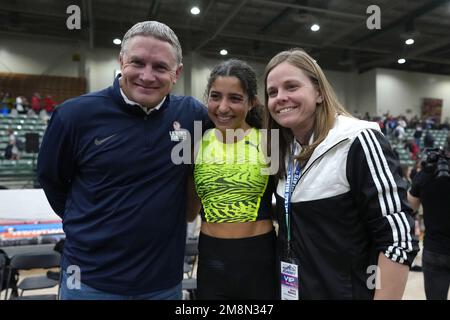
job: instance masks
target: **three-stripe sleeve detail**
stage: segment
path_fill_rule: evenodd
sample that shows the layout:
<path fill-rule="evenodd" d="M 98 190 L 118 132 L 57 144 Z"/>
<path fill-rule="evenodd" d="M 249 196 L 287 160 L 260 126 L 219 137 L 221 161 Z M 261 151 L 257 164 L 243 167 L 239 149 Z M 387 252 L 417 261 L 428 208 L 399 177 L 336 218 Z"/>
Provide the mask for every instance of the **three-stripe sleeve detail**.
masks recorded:
<path fill-rule="evenodd" d="M 392 245 L 387 248 L 386 256 L 391 259 L 398 262 L 403 263 L 407 258 L 406 252 L 412 252 L 412 241 L 410 233 L 410 226 L 404 212 L 401 209 L 401 203 L 396 183 L 388 164 L 379 142 L 376 138 L 372 130 L 368 129 L 361 132 L 358 137 L 366 157 L 369 170 L 377 190 L 378 199 L 382 216 L 386 218 L 391 228 L 393 241 Z"/>

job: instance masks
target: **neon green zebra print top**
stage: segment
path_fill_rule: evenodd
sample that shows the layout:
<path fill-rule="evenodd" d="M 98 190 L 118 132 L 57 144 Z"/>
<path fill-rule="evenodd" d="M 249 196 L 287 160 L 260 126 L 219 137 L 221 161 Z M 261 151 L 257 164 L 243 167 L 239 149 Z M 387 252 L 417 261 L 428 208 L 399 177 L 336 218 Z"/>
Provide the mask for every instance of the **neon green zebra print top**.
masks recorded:
<path fill-rule="evenodd" d="M 202 214 L 202 221 L 219 223 L 230 222 L 244 222 L 271 219 L 272 188 L 269 188 L 269 175 L 261 173 L 264 169 L 268 167 L 261 149 L 261 134 L 258 129 L 252 128 L 249 134 L 238 142 L 226 144 L 218 140 L 214 130 L 208 131 L 203 137 L 196 157 L 194 173 L 195 186 L 203 207 Z"/>

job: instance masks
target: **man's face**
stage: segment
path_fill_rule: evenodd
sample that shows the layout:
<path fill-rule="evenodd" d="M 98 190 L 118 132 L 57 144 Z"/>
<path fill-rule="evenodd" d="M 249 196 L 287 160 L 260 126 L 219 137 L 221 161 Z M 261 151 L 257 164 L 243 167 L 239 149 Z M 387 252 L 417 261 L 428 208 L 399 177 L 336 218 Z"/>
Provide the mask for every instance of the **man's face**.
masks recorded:
<path fill-rule="evenodd" d="M 152 108 L 159 104 L 165 96 L 169 93 L 181 74 L 182 64 L 178 65 L 176 61 L 174 50 L 169 43 L 149 36 L 135 36 L 130 39 L 127 45 L 125 52 L 120 57 L 120 62 L 122 78 L 120 84 L 127 98 L 147 108 Z"/>

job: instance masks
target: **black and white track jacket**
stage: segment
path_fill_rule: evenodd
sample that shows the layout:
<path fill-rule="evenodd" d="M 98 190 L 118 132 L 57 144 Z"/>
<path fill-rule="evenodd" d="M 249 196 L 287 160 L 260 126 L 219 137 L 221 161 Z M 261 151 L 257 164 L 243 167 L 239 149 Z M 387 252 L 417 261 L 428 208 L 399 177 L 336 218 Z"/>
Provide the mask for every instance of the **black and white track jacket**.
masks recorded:
<path fill-rule="evenodd" d="M 412 233 L 413 220 L 406 196 L 406 185 L 399 174 L 399 163 L 386 139 L 381 132 L 377 124 L 338 115 L 335 121 L 335 125 L 326 138 L 315 150 L 308 162 L 302 169 L 300 179 L 293 192 L 291 200 L 291 222 L 292 250 L 299 263 L 300 299 L 369 299 L 373 297 L 375 281 L 374 276 L 379 253 L 382 252 L 390 260 L 410 266 L 418 251 L 418 244 Z M 276 194 L 279 227 L 280 248 L 284 248 L 284 242 L 286 238 L 286 225 L 284 217 L 284 195 L 285 179 L 279 181 Z"/>

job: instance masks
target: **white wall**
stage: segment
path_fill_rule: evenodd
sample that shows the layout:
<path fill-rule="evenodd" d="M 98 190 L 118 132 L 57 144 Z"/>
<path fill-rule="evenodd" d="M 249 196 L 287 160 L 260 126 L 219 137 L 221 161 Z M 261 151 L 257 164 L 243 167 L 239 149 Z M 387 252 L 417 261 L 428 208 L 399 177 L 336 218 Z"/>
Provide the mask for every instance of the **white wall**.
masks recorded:
<path fill-rule="evenodd" d="M 376 74 L 375 70 L 371 70 L 361 74 L 357 75 L 357 81 L 358 83 L 356 87 L 357 92 L 356 93 L 358 106 L 357 110 L 363 115 L 367 112 L 372 116 L 381 114 L 377 110 L 377 99 L 376 92 L 377 88 L 376 83 Z"/>
<path fill-rule="evenodd" d="M 423 98 L 436 98 L 443 99 L 442 122 L 446 117 L 450 117 L 450 76 L 438 75 L 413 72 L 409 72 L 386 69 L 376 69 L 376 76 L 377 98 L 377 109 L 380 114 L 389 110 L 391 114 L 396 115 L 401 114 L 405 115 L 409 118 L 415 115 L 420 115 Z M 407 109 L 411 109 L 412 113 L 407 113 Z"/>
<path fill-rule="evenodd" d="M 47 41 L 34 40 L 30 38 L 14 38 L 2 35 L 0 38 L 0 72 L 7 72 L 42 75 L 41 74 L 57 76 L 64 76 L 79 77 L 80 62 L 72 61 L 73 53 L 80 53 L 80 46 L 76 43 L 54 43 Z"/>
<path fill-rule="evenodd" d="M 354 80 L 358 77 L 358 73 L 343 72 L 324 70 L 324 72 L 329 82 L 333 88 L 336 94 L 339 101 L 349 112 L 353 113 L 357 110 L 361 113 L 357 95 L 359 91 L 358 91 L 356 87 L 360 85 L 360 81 Z"/>
<path fill-rule="evenodd" d="M 119 59 L 119 55 L 120 49 L 118 48 L 117 50 L 109 49 L 98 49 L 94 51 L 90 51 L 86 53 L 86 76 L 88 85 L 87 86 L 89 92 L 96 91 L 103 89 L 109 86 L 113 83 L 114 77 L 114 73 L 116 69 L 120 69 Z"/>
<path fill-rule="evenodd" d="M 111 85 L 114 75 L 114 70 L 119 69 L 118 55 L 120 50 L 106 49 L 97 49 L 93 51 L 89 50 L 84 46 L 78 43 L 73 43 L 67 42 L 55 44 L 55 41 L 43 40 L 34 40 L 26 37 L 17 39 L 2 35 L 0 38 L 0 72 L 6 72 L 43 75 L 77 77 L 87 76 L 88 90 L 90 92 L 99 90 Z M 80 61 L 72 61 L 73 54 L 78 54 L 80 57 Z"/>

